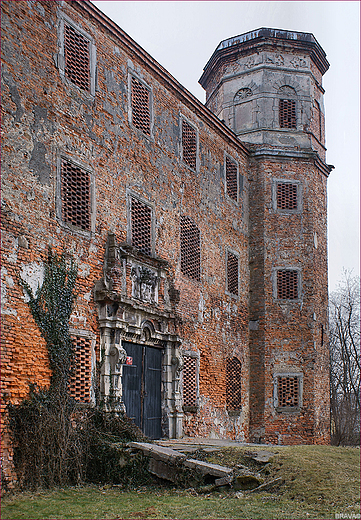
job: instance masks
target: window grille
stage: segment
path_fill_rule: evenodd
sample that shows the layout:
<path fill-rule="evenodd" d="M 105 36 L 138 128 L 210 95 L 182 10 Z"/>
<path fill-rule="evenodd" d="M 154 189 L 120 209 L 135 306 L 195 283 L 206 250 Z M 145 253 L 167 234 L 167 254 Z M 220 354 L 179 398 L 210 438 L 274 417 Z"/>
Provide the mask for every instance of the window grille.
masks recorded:
<path fill-rule="evenodd" d="M 70 392 L 72 397 L 78 401 L 85 402 L 90 402 L 91 380 L 91 339 L 81 337 L 77 337 L 73 338 L 73 342 L 75 350 L 75 363 L 74 372 L 71 379 L 70 386 Z"/>
<path fill-rule="evenodd" d="M 190 124 L 183 120 L 182 123 L 182 141 L 183 157 L 183 161 L 190 167 L 196 171 L 196 158 L 197 148 L 196 131 Z"/>
<path fill-rule="evenodd" d="M 64 27 L 64 40 L 65 62 L 65 75 L 76 85 L 85 90 L 90 91 L 90 67 L 89 40 L 73 28 L 71 25 L 65 24 Z"/>
<path fill-rule="evenodd" d="M 277 272 L 277 297 L 280 299 L 298 299 L 298 271 L 294 270 L 281 270 Z"/>
<path fill-rule="evenodd" d="M 181 240 L 181 269 L 182 273 L 200 282 L 200 233 L 198 227 L 192 222 L 190 218 L 181 215 L 180 242 Z"/>
<path fill-rule="evenodd" d="M 227 254 L 227 288 L 228 292 L 234 295 L 238 295 L 239 287 L 238 275 L 239 267 L 239 261 L 237 256 L 232 253 L 228 251 Z"/>
<path fill-rule="evenodd" d="M 297 128 L 296 121 L 296 101 L 288 99 L 279 99 L 279 124 L 281 128 Z"/>
<path fill-rule="evenodd" d="M 194 357 L 184 356 L 183 379 L 183 407 L 193 407 L 197 406 L 197 359 Z"/>
<path fill-rule="evenodd" d="M 278 377 L 278 407 L 299 407 L 299 378 L 286 376 L 287 377 Z"/>
<path fill-rule="evenodd" d="M 76 166 L 69 162 L 62 160 L 61 171 L 61 190 L 62 212 L 62 219 L 64 223 L 68 223 L 78 227 L 85 231 L 89 231 L 91 226 L 91 212 L 90 189 L 90 177 L 88 172 Z"/>
<path fill-rule="evenodd" d="M 287 183 L 277 183 L 277 209 L 297 210 L 297 184 Z"/>
<path fill-rule="evenodd" d="M 133 77 L 131 77 L 131 92 L 132 114 L 132 124 L 146 135 L 150 135 L 151 122 L 150 109 L 150 93 L 148 89 L 139 81 Z"/>
<path fill-rule="evenodd" d="M 236 162 L 232 161 L 230 158 L 226 157 L 226 191 L 230 198 L 236 201 L 238 200 L 238 187 L 237 176 L 238 178 L 237 170 L 237 166 Z"/>
<path fill-rule="evenodd" d="M 226 370 L 226 404 L 228 410 L 241 410 L 241 363 L 237 358 L 233 357 L 232 359 L 227 359 Z"/>
<path fill-rule="evenodd" d="M 152 252 L 152 243 L 151 239 L 152 223 L 152 211 L 150 207 L 135 198 L 131 198 L 131 223 L 132 245 L 145 254 L 150 256 Z"/>

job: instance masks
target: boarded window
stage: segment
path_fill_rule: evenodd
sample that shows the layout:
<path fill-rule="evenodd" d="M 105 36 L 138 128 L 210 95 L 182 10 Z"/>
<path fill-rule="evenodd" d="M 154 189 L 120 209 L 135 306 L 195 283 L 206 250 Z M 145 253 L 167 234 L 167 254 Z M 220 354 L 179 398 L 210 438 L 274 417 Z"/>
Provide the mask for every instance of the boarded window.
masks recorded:
<path fill-rule="evenodd" d="M 277 297 L 280 299 L 298 299 L 298 271 L 294 270 L 281 270 L 277 272 Z"/>
<path fill-rule="evenodd" d="M 279 99 L 279 126 L 282 128 L 297 128 L 296 121 L 296 101 L 288 99 Z"/>
<path fill-rule="evenodd" d="M 241 363 L 237 358 L 233 357 L 232 359 L 227 359 L 226 370 L 226 402 L 228 410 L 241 410 Z"/>
<path fill-rule="evenodd" d="M 195 170 L 196 170 L 197 141 L 196 136 L 196 131 L 190 124 L 183 120 L 182 123 L 182 140 L 183 160 L 188 166 Z"/>
<path fill-rule="evenodd" d="M 226 191 L 230 198 L 236 201 L 238 200 L 238 180 L 237 163 L 226 156 Z"/>
<path fill-rule="evenodd" d="M 132 124 L 146 135 L 150 135 L 151 131 L 150 99 L 150 91 L 139 81 L 133 77 L 131 79 L 131 93 L 132 115 Z"/>
<path fill-rule="evenodd" d="M 64 27 L 64 41 L 65 63 L 65 75 L 76 85 L 85 90 L 90 91 L 90 58 L 89 47 L 90 43 L 88 39 L 74 29 L 71 25 L 65 24 Z"/>
<path fill-rule="evenodd" d="M 183 407 L 197 407 L 197 358 L 188 356 L 184 356 L 183 379 Z"/>
<path fill-rule="evenodd" d="M 70 390 L 71 396 L 78 401 L 88 403 L 91 399 L 91 339 L 81 337 L 77 337 L 73 338 L 73 342 L 75 350 L 75 366 L 73 375 L 71 379 Z"/>
<path fill-rule="evenodd" d="M 131 200 L 131 225 L 132 245 L 145 254 L 150 256 L 152 252 L 152 242 L 151 238 L 152 234 L 152 211 L 150 207 L 137 199 L 133 198 Z"/>
<path fill-rule="evenodd" d="M 181 244 L 181 269 L 182 273 L 195 280 L 200 281 L 200 233 L 198 228 L 189 217 L 181 216 L 180 238 Z"/>
<path fill-rule="evenodd" d="M 238 275 L 239 269 L 239 261 L 237 256 L 232 253 L 228 251 L 227 254 L 227 288 L 228 292 L 234 295 L 238 295 L 239 289 Z"/>
<path fill-rule="evenodd" d="M 278 407 L 298 407 L 300 403 L 299 394 L 299 379 L 297 376 L 293 377 L 284 376 L 286 377 L 278 377 Z"/>
<path fill-rule="evenodd" d="M 91 212 L 90 189 L 90 176 L 88 172 L 73 164 L 65 160 L 62 160 L 61 169 L 61 190 L 62 212 L 62 219 L 64 223 L 68 223 L 80 228 L 85 231 L 89 231 L 91 226 Z"/>
<path fill-rule="evenodd" d="M 297 184 L 287 183 L 277 183 L 277 209 L 296 210 L 297 208 Z"/>

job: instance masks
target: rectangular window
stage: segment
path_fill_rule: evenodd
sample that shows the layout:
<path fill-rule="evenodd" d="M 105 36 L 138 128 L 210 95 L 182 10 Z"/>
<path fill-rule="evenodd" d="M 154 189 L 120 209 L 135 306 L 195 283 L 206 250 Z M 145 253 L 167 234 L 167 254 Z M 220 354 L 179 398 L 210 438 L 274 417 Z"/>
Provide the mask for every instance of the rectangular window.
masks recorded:
<path fill-rule="evenodd" d="M 288 99 L 279 99 L 279 124 L 280 128 L 297 128 L 296 119 L 296 101 Z"/>
<path fill-rule="evenodd" d="M 85 231 L 90 231 L 91 227 L 91 199 L 90 176 L 89 172 L 63 159 L 61 163 L 61 217 L 63 222 L 80 228 Z"/>
<path fill-rule="evenodd" d="M 238 198 L 238 172 L 237 163 L 226 156 L 226 192 L 230 198 L 237 202 Z"/>
<path fill-rule="evenodd" d="M 90 91 L 90 41 L 70 25 L 66 23 L 64 25 L 64 46 L 65 68 L 65 75 L 77 86 L 87 91 Z"/>
<path fill-rule="evenodd" d="M 181 269 L 182 273 L 195 280 L 200 281 L 200 233 L 198 227 L 194 224 L 190 218 L 181 215 L 180 228 L 181 256 Z"/>
<path fill-rule="evenodd" d="M 289 299 L 291 300 L 298 299 L 298 270 L 278 270 L 277 273 L 277 299 Z"/>
<path fill-rule="evenodd" d="M 276 379 L 278 379 L 277 389 L 278 395 L 278 408 L 297 408 L 300 404 L 299 377 L 295 376 L 294 377 L 286 376 L 280 376 Z"/>
<path fill-rule="evenodd" d="M 132 245 L 145 254 L 151 256 L 152 252 L 152 208 L 135 198 L 131 198 L 131 237 Z"/>
<path fill-rule="evenodd" d="M 189 356 L 184 356 L 183 379 L 183 408 L 192 408 L 197 407 L 197 358 Z"/>
<path fill-rule="evenodd" d="M 277 183 L 277 209 L 296 210 L 297 208 L 297 184 L 287 183 Z"/>
<path fill-rule="evenodd" d="M 183 160 L 188 166 L 194 170 L 196 170 L 197 160 L 197 136 L 196 131 L 189 123 L 182 119 L 182 148 Z"/>
<path fill-rule="evenodd" d="M 240 410 L 241 408 L 241 363 L 237 358 L 233 357 L 232 359 L 227 359 L 226 370 L 226 400 L 227 410 L 231 411 Z"/>
<path fill-rule="evenodd" d="M 227 289 L 229 293 L 238 296 L 239 288 L 238 271 L 239 273 L 239 260 L 237 256 L 229 251 L 227 251 Z"/>
<path fill-rule="evenodd" d="M 90 402 L 91 398 L 91 390 L 92 362 L 91 341 L 89 338 L 77 337 L 72 339 L 75 349 L 75 364 L 73 376 L 72 375 L 70 386 L 70 393 L 72 397 L 78 401 L 86 403 Z"/>
<path fill-rule="evenodd" d="M 144 134 L 149 135 L 151 134 L 151 124 L 150 101 L 150 93 L 149 89 L 142 84 L 142 83 L 132 76 L 131 79 L 131 96 L 132 118 L 132 123 L 137 129 L 141 130 Z"/>

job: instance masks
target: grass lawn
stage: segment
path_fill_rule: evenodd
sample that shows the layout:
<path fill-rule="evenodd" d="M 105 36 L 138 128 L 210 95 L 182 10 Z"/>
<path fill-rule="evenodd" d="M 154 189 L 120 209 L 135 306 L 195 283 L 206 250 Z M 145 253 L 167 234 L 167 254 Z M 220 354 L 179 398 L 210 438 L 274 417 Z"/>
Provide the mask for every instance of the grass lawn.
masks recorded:
<path fill-rule="evenodd" d="M 141 488 L 127 492 L 115 486 L 102 488 L 94 486 L 21 493 L 2 497 L 1 519 L 73 519 L 193 519 L 334 519 L 338 518 L 355 519 L 360 517 L 360 450 L 356 448 L 348 448 L 321 446 L 277 447 L 269 447 L 276 455 L 266 469 L 268 479 L 281 478 L 285 483 L 271 492 L 236 492 L 231 489 L 209 493 L 201 493 L 194 490 L 180 490 L 164 487 Z M 251 448 L 227 448 L 209 455 L 208 461 L 222 464 L 236 465 L 244 462 L 244 452 Z"/>

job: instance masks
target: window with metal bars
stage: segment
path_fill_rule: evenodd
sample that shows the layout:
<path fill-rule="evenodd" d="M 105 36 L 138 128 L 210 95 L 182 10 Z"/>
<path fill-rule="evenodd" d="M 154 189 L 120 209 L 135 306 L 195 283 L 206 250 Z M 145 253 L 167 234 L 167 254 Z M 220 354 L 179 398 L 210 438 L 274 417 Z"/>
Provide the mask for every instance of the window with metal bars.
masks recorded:
<path fill-rule="evenodd" d="M 191 219 L 185 216 L 181 216 L 180 225 L 181 260 L 181 269 L 182 273 L 195 280 L 200 281 L 200 233 L 198 228 Z"/>
<path fill-rule="evenodd" d="M 277 209 L 288 210 L 297 210 L 298 206 L 298 188 L 297 184 L 289 183 L 277 183 Z"/>
<path fill-rule="evenodd" d="M 131 198 L 131 237 L 132 245 L 145 254 L 151 256 L 152 252 L 152 211 L 151 207 L 135 198 Z"/>
<path fill-rule="evenodd" d="M 79 167 L 64 159 L 61 162 L 61 217 L 63 222 L 69 224 L 73 225 L 85 231 L 91 231 L 91 198 L 90 175 L 87 171 Z"/>
<path fill-rule="evenodd" d="M 278 376 L 277 381 L 277 408 L 298 408 L 300 405 L 300 390 L 299 377 L 295 376 Z"/>
<path fill-rule="evenodd" d="M 89 338 L 79 337 L 75 337 L 73 340 L 75 351 L 75 357 L 74 370 L 70 384 L 70 394 L 75 400 L 86 403 L 90 402 L 91 398 L 92 359 L 91 358 L 92 354 L 91 349 L 91 341 Z"/>
<path fill-rule="evenodd" d="M 150 93 L 149 89 L 145 86 L 138 80 L 131 75 L 131 97 L 132 119 L 132 123 L 137 129 L 141 130 L 144 134 L 149 135 L 151 134 L 151 123 L 150 100 Z"/>
<path fill-rule="evenodd" d="M 237 163 L 226 156 L 226 192 L 230 198 L 237 202 L 238 198 L 238 172 Z"/>
<path fill-rule="evenodd" d="M 231 358 L 232 359 L 227 359 L 226 366 L 226 400 L 227 410 L 231 411 L 240 410 L 242 405 L 241 400 L 241 364 L 239 360 L 235 357 Z"/>
<path fill-rule="evenodd" d="M 227 291 L 231 294 L 238 296 L 239 288 L 239 260 L 237 256 L 229 251 L 227 251 Z"/>
<path fill-rule="evenodd" d="M 197 384 L 197 358 L 189 356 L 184 356 L 183 377 L 183 408 L 193 408 L 197 407 L 198 403 L 197 398 L 198 391 Z"/>
<path fill-rule="evenodd" d="M 279 99 L 279 124 L 280 128 L 297 128 L 296 119 L 296 101 L 289 99 Z"/>
<path fill-rule="evenodd" d="M 195 128 L 186 121 L 182 119 L 182 151 L 183 161 L 192 169 L 196 170 L 197 162 L 197 134 Z"/>
<path fill-rule="evenodd" d="M 298 276 L 299 274 L 297 270 L 278 270 L 277 273 L 277 299 L 288 299 L 292 300 L 294 299 L 298 299 Z"/>
<path fill-rule="evenodd" d="M 65 69 L 65 75 L 77 86 L 87 91 L 90 91 L 90 41 L 79 32 L 74 29 L 70 24 L 64 23 L 64 47 Z"/>

